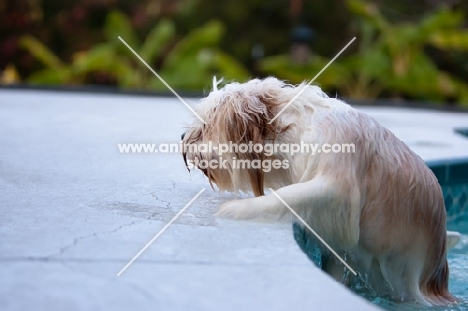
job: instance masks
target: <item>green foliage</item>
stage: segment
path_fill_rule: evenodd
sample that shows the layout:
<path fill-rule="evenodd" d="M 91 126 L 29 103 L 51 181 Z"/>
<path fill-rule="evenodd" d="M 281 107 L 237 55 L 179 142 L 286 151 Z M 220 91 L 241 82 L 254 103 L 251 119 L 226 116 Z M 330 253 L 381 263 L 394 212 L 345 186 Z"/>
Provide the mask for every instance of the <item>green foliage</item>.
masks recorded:
<path fill-rule="evenodd" d="M 61 60 L 57 57 L 46 47 L 43 44 L 33 37 L 28 35 L 24 35 L 20 40 L 20 45 L 29 49 L 30 53 L 40 61 L 46 66 L 53 69 L 63 69 L 64 65 Z"/>
<path fill-rule="evenodd" d="M 200 90 L 210 82 L 213 75 L 219 75 L 228 79 L 245 80 L 249 78 L 249 72 L 244 66 L 219 48 L 219 44 L 224 30 L 220 22 L 212 21 L 192 31 L 180 40 L 177 39 L 174 25 L 172 21 L 164 19 L 149 31 L 143 42 L 139 41 L 126 15 L 116 10 L 107 15 L 104 31 L 107 41 L 97 45 L 85 52 L 75 53 L 73 61 L 69 64 L 65 64 L 44 45 L 32 37 L 26 35 L 22 39 L 22 46 L 26 49 L 45 66 L 43 70 L 36 72 L 27 79 L 31 82 L 52 84 L 79 83 L 85 81 L 87 75 L 94 72 L 104 72 L 116 78 L 119 86 L 132 88 L 165 90 L 166 88 L 119 39 L 120 36 L 143 59 L 149 64 L 154 64 L 160 61 L 162 65 L 156 69 L 160 76 L 168 82 L 172 87 L 189 90 Z"/>
<path fill-rule="evenodd" d="M 167 44 L 171 42 L 175 35 L 175 30 L 174 26 L 172 22 L 168 20 L 161 20 L 160 23 L 149 32 L 140 50 L 140 55 L 143 59 L 147 60 L 151 60 L 158 56 L 162 54 L 163 49 L 165 48 Z"/>
<path fill-rule="evenodd" d="M 219 49 L 218 44 L 222 36 L 223 30 L 221 23 L 213 21 L 207 23 L 203 27 L 193 30 L 175 46 L 164 62 L 161 69 L 161 73 L 169 84 L 175 87 L 183 87 L 194 90 L 199 90 L 206 86 L 207 81 L 211 81 L 213 75 L 219 75 L 227 79 L 244 80 L 248 79 L 249 73 L 242 64 Z M 154 88 L 161 88 L 163 84 L 153 77 L 151 84 Z"/>
<path fill-rule="evenodd" d="M 460 13 L 443 9 L 425 17 L 418 23 L 401 23 L 394 26 L 384 18 L 373 4 L 357 0 L 348 1 L 350 10 L 358 17 L 360 31 L 358 52 L 346 57 L 340 56 L 316 81 L 327 89 L 338 90 L 342 96 L 361 98 L 373 98 L 383 94 L 387 96 L 402 96 L 414 98 L 441 101 L 448 99 L 457 99 L 460 103 L 468 104 L 467 85 L 444 71 L 438 69 L 435 63 L 425 52 L 425 47 L 431 45 L 442 50 L 467 50 L 468 40 L 468 33 L 460 28 L 464 16 Z M 264 73 L 271 74 L 290 80 L 295 83 L 309 79 L 327 63 L 328 59 L 317 56 L 312 57 L 309 63 L 302 67 L 292 65 L 287 56 L 276 56 L 264 59 L 260 66 Z"/>
<path fill-rule="evenodd" d="M 463 68 L 468 50 L 468 32 L 463 28 L 466 23 L 462 4 L 458 12 L 447 9 L 436 11 L 431 7 L 431 14 L 423 15 L 427 8 L 416 15 L 424 17 L 417 21 L 405 14 L 405 22 L 393 23 L 388 9 L 382 14 L 376 5 L 362 0 L 349 0 L 345 9 L 340 0 L 332 0 L 325 5 L 321 2 L 304 2 L 303 12 L 307 18 L 292 20 L 286 2 L 277 3 L 255 0 L 247 5 L 249 10 L 232 0 L 226 2 L 191 0 L 183 3 L 174 19 L 163 19 L 169 14 L 140 15 L 125 6 L 126 13 L 112 11 L 106 15 L 91 15 L 94 7 L 81 4 L 67 15 L 54 19 L 55 32 L 50 29 L 35 32 L 49 40 L 54 52 L 31 35 L 24 35 L 18 42 L 23 49 L 22 53 L 15 53 L 11 43 L 6 45 L 4 52 L 16 55 L 21 62 L 13 63 L 21 76 L 28 76 L 27 80 L 33 83 L 63 84 L 110 83 L 126 88 L 166 90 L 165 86 L 118 38 L 122 38 L 164 79 L 175 88 L 187 90 L 201 90 L 210 83 L 213 74 L 229 80 L 247 80 L 250 75 L 244 64 L 262 75 L 274 75 L 294 83 L 309 80 L 329 62 L 329 58 L 313 55 L 305 65 L 297 65 L 284 53 L 290 48 L 289 31 L 292 25 L 300 22 L 315 28 L 317 35 L 314 45 L 319 53 L 330 55 L 339 50 L 338 41 L 344 44 L 349 34 L 341 29 L 354 29 L 358 40 L 314 81 L 329 91 L 336 91 L 342 96 L 358 98 L 397 97 L 435 101 L 454 101 L 468 105 L 467 74 Z M 261 44 L 268 57 L 255 64 L 250 54 L 253 44 Z M 388 8 L 390 2 L 393 11 L 404 12 L 406 8 L 416 8 L 402 0 L 395 2 L 384 0 L 380 7 Z M 177 30 L 187 35 L 179 36 L 172 21 L 177 20 Z M 160 19 L 153 28 L 146 28 L 156 19 Z M 26 50 L 37 62 L 28 61 Z M 76 52 L 84 46 L 92 46 L 89 50 Z M 210 19 L 214 16 L 221 18 L 223 23 Z M 254 19 L 246 12 L 257 12 Z M 332 10 L 333 16 L 322 14 Z M 226 53 L 227 49 L 236 56 Z M 92 27 L 88 20 L 94 20 Z M 38 62 L 41 67 L 36 71 Z"/>
<path fill-rule="evenodd" d="M 46 69 L 40 70 L 35 72 L 29 77 L 29 81 L 33 83 L 56 84 L 64 81 L 72 83 L 72 74 L 70 69 L 48 48 L 32 36 L 26 35 L 20 38 L 20 46 L 27 49 L 30 53 L 46 67 Z"/>

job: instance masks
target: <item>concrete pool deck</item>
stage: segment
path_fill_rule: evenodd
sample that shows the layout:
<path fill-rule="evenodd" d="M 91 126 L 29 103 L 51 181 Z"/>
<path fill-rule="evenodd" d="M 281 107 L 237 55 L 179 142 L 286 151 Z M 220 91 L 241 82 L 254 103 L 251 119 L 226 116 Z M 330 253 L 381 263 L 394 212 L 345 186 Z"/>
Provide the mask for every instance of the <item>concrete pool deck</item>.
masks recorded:
<path fill-rule="evenodd" d="M 294 241 L 290 224 L 222 220 L 212 216 L 220 204 L 234 196 L 214 192 L 200 172 L 188 173 L 179 154 L 120 154 L 117 143 L 178 143 L 184 126 L 192 117 L 190 111 L 176 99 L 39 91 L 0 90 L 0 310 L 301 310 L 308 308 L 323 310 L 375 310 L 379 308 L 352 293 L 323 273 L 310 262 Z M 399 108 L 365 107 L 364 110 L 390 129 L 426 160 L 468 157 L 468 138 L 452 132 L 454 127 L 468 126 L 468 113 L 449 113 Z M 207 190 L 120 276 L 116 275 L 202 188 Z"/>

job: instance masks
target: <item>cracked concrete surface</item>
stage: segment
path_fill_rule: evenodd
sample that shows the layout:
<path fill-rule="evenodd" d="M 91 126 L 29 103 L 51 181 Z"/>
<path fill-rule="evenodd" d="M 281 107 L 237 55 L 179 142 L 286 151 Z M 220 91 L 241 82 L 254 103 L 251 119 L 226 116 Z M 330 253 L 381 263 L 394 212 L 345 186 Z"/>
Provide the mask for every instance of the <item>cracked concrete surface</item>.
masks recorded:
<path fill-rule="evenodd" d="M 188 173 L 180 156 L 176 154 L 119 154 L 117 143 L 178 143 L 184 124 L 191 119 L 190 112 L 176 99 L 30 91 L 0 90 L 0 213 L 0 310 L 279 310 L 314 308 L 324 310 L 371 310 L 376 308 L 350 292 L 317 269 L 295 245 L 289 223 L 260 223 L 217 219 L 212 215 L 225 200 L 234 199 L 232 195 L 213 192 L 200 172 Z M 203 187 L 207 189 L 119 278 L 116 274 Z M 419 148 L 430 148 L 420 144 Z"/>

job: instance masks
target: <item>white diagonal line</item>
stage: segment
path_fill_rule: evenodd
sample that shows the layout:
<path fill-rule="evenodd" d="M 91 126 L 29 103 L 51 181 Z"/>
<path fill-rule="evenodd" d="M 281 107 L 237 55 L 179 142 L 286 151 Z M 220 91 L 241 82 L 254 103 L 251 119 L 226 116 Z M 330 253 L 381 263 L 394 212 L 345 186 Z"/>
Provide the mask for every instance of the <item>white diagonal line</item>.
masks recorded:
<path fill-rule="evenodd" d="M 318 73 L 315 76 L 311 81 L 307 83 L 297 95 L 293 97 L 287 105 L 280 110 L 277 114 L 269 123 L 270 124 L 277 118 L 278 118 L 280 114 L 284 112 L 288 107 L 290 105 L 304 92 L 307 87 L 311 85 L 320 74 L 330 65 L 334 62 L 345 49 L 347 49 L 356 38 L 355 36 L 341 51 L 339 51 L 337 55 L 328 62 L 326 66 Z"/>
<path fill-rule="evenodd" d="M 273 189 L 269 188 L 272 193 L 293 213 L 302 223 L 304 225 L 325 245 L 348 269 L 355 275 L 357 275 L 357 274 L 340 256 L 322 239 L 305 221 L 287 204 Z"/>
<path fill-rule="evenodd" d="M 125 40 L 118 36 L 118 39 L 125 44 L 127 48 L 145 65 L 162 83 L 180 100 L 196 117 L 202 121 L 202 123 L 207 124 L 190 106 L 187 102 L 176 93 L 171 87 L 171 86 L 166 83 L 164 79 L 147 64 L 145 60 L 144 60 L 127 44 Z"/>
<path fill-rule="evenodd" d="M 116 276 L 120 276 L 137 258 L 155 241 L 172 223 L 190 206 L 206 188 L 203 188 L 187 205 L 178 212 L 172 220 L 161 229 L 153 239 L 146 244 L 144 248 L 137 253 L 132 259 Z"/>

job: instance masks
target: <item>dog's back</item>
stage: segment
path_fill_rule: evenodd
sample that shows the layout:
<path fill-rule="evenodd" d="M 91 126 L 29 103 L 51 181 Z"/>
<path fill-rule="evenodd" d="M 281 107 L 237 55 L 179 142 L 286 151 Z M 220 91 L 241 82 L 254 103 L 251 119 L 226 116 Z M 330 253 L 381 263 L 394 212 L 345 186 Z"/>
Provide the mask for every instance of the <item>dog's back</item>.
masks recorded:
<path fill-rule="evenodd" d="M 357 263 L 369 271 L 377 286 L 384 280 L 388 283 L 387 292 L 396 300 L 405 300 L 408 295 L 422 303 L 428 303 L 438 305 L 454 302 L 455 298 L 448 292 L 448 268 L 446 256 L 446 214 L 442 192 L 435 176 L 420 157 L 410 150 L 408 146 L 371 118 L 359 112 L 355 111 L 350 113 L 355 121 L 355 129 L 341 129 L 351 135 L 355 131 L 356 136 L 353 137 L 357 152 L 354 156 L 354 167 L 352 171 L 360 186 L 360 192 L 362 207 L 360 220 L 359 251 L 355 253 Z"/>

